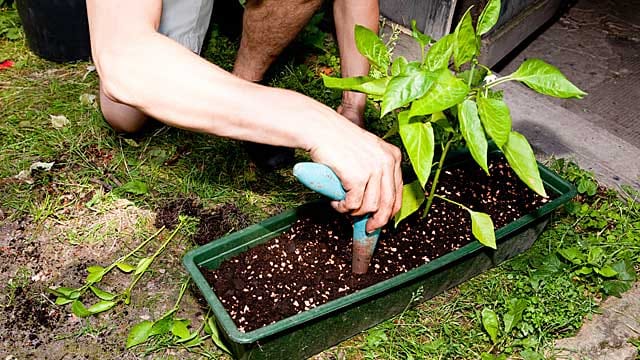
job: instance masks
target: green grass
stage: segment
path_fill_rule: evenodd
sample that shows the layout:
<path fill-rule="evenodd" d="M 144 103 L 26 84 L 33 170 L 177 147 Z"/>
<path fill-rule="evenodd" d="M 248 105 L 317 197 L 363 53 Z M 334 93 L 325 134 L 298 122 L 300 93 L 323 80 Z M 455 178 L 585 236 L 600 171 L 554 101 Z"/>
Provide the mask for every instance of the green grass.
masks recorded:
<path fill-rule="evenodd" d="M 24 40 L 14 41 L 2 40 L 1 45 L 5 58 L 14 59 L 18 64 L 14 70 L 0 72 L 1 91 L 0 96 L 0 174 L 2 189 L 0 200 L 3 210 L 14 218 L 28 215 L 40 221 L 56 213 L 56 198 L 69 193 L 78 193 L 79 188 L 94 187 L 101 181 L 115 188 L 132 181 L 141 181 L 149 186 L 149 192 L 141 195 L 118 193 L 141 205 L 153 208 L 167 199 L 179 196 L 195 196 L 213 204 L 234 202 L 256 220 L 305 200 L 300 195 L 301 188 L 287 172 L 265 173 L 248 167 L 248 159 L 241 145 L 235 141 L 154 125 L 142 134 L 118 135 L 107 126 L 95 104 L 84 104 L 79 100 L 82 94 L 98 95 L 98 80 L 95 72 L 88 72 L 89 63 L 57 64 L 38 59 L 27 50 Z M 309 95 L 321 94 L 324 99 L 339 99 L 339 95 L 324 89 L 318 76 L 310 82 L 308 69 L 306 64 L 285 63 L 274 82 L 276 86 L 304 88 Z M 235 44 L 228 39 L 213 36 L 204 54 L 228 67 L 235 55 Z M 51 171 L 33 174 L 33 184 L 13 179 L 21 171 L 26 170 L 36 161 L 56 163 Z M 52 126 L 51 115 L 64 115 L 70 123 L 60 130 Z"/>
<path fill-rule="evenodd" d="M 250 168 L 246 154 L 239 142 L 155 125 L 142 134 L 123 136 L 111 131 L 95 105 L 80 101 L 82 94 L 98 95 L 98 79 L 95 71 L 88 71 L 89 63 L 57 64 L 41 60 L 29 52 L 22 37 L 11 41 L 0 35 L 0 60 L 11 59 L 17 63 L 14 69 L 0 71 L 0 210 L 12 220 L 27 216 L 39 223 L 51 218 L 64 219 L 63 210 L 71 204 L 89 204 L 96 193 L 101 201 L 108 201 L 109 196 L 129 198 L 139 206 L 153 210 L 168 199 L 176 197 L 197 197 L 207 205 L 233 202 L 255 221 L 306 201 L 312 195 L 295 182 L 288 171 L 266 173 Z M 625 265 L 635 266 L 634 277 L 640 261 L 640 209 L 635 192 L 629 191 L 621 196 L 605 191 L 594 193 L 593 177 L 568 162 L 554 162 L 555 168 L 579 186 L 583 194 L 573 203 L 557 213 L 549 226 L 531 250 L 516 258 L 412 309 L 329 351 L 346 354 L 348 359 L 474 359 L 501 354 L 533 360 L 537 354 L 551 355 L 553 339 L 573 335 L 581 325 L 584 317 L 597 312 L 597 305 L 603 296 L 622 290 L 631 283 L 629 271 L 622 271 Z M 320 75 L 327 67 L 339 74 L 336 45 L 325 39 L 325 50 L 303 47 L 293 56 L 284 56 L 270 72 L 269 84 L 299 91 L 334 107 L 340 102 L 340 93 L 323 87 Z M 211 38 L 204 51 L 204 56 L 227 70 L 232 68 L 237 43 L 223 36 L 214 25 Z M 518 300 L 525 305 L 515 326 L 492 342 L 481 320 L 482 309 L 491 309 L 497 314 L 502 328 L 504 317 Z M 16 179 L 16 175 L 38 161 L 55 163 L 51 171 L 35 171 L 28 181 Z M 386 132 L 389 122 L 377 120 L 378 111 L 371 105 L 367 111 L 369 127 L 379 134 Z M 64 115 L 70 123 L 60 129 L 52 127 L 50 115 Z M 617 275 L 608 277 L 598 274 L 606 265 L 619 270 Z M 126 191 L 127 184 L 146 184 L 149 191 Z M 568 257 L 567 253 L 578 253 L 591 260 L 583 263 Z M 112 195 L 102 195 L 101 183 L 113 188 Z M 15 14 L 1 9 L 1 15 L 15 20 Z M 75 241 L 85 241 L 80 233 Z M 317 43 L 317 32 L 310 31 Z"/>

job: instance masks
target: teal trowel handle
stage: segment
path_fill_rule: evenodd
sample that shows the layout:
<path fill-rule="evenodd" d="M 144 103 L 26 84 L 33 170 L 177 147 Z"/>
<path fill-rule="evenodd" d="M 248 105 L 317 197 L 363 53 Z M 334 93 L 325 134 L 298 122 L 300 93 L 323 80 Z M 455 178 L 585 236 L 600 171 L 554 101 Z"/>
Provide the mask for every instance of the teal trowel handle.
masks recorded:
<path fill-rule="evenodd" d="M 337 175 L 327 166 L 322 164 L 310 162 L 302 162 L 295 165 L 293 169 L 294 176 L 303 184 L 309 188 L 333 200 L 339 201 L 344 200 L 346 193 Z M 380 231 L 379 229 L 369 234 L 366 231 L 366 224 L 369 217 L 368 214 L 354 219 L 353 248 L 353 272 L 359 274 L 366 273 L 371 257 L 375 248 Z"/>

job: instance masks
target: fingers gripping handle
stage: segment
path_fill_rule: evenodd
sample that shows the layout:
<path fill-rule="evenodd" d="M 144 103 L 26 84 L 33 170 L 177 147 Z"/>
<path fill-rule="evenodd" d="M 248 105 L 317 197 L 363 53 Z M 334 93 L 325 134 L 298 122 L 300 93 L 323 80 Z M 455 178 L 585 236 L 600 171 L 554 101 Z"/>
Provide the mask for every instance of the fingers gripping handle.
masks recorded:
<path fill-rule="evenodd" d="M 326 165 L 310 162 L 302 162 L 295 165 L 293 169 L 294 176 L 303 184 L 309 188 L 333 200 L 340 201 L 345 199 L 346 193 L 337 175 Z M 366 231 L 366 225 L 369 215 L 365 215 L 354 219 L 353 248 L 353 261 L 352 265 L 354 273 L 359 274 L 366 273 L 380 233 L 379 229 L 369 234 Z"/>

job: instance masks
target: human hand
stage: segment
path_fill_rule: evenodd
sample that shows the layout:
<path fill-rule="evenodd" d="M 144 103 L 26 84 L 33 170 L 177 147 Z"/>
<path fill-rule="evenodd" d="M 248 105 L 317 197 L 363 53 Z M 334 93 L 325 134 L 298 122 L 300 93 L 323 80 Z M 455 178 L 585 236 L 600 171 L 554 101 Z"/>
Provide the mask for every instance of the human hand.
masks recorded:
<path fill-rule="evenodd" d="M 314 161 L 325 164 L 331 168 L 340 179 L 346 192 L 345 200 L 332 202 L 332 206 L 340 212 L 358 216 L 370 213 L 371 215 L 366 227 L 367 232 L 371 232 L 385 225 L 395 214 L 400 209 L 402 202 L 402 178 L 400 168 L 401 154 L 398 148 L 363 130 L 342 118 L 341 127 L 325 138 L 320 133 L 311 149 L 311 156 Z"/>

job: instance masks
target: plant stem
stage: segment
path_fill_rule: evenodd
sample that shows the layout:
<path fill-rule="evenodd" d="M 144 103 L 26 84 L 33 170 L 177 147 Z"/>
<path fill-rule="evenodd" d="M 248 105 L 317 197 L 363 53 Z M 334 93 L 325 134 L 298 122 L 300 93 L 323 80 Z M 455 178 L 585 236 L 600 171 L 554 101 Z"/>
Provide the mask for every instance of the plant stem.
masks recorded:
<path fill-rule="evenodd" d="M 500 78 L 484 86 L 487 89 L 500 84 L 513 80 L 510 76 L 506 76 L 501 78 Z"/>
<path fill-rule="evenodd" d="M 165 229 L 165 225 L 141 243 L 135 248 L 127 254 L 122 256 L 113 262 L 108 266 L 102 270 L 103 277 L 117 266 L 117 264 L 128 259 L 130 257 L 143 248 L 151 241 L 159 235 Z M 88 282 L 84 284 L 81 288 L 77 289 L 82 295 L 91 286 L 99 281 L 95 282 Z"/>
<path fill-rule="evenodd" d="M 118 263 L 123 261 L 126 260 L 144 247 L 152 240 L 158 236 L 161 232 L 165 230 L 165 226 L 162 226 L 158 231 L 146 239 L 129 253 L 119 258 L 110 265 L 104 270 L 105 274 L 115 267 Z"/>
<path fill-rule="evenodd" d="M 151 265 L 156 258 L 164 251 L 170 241 L 174 238 L 177 233 L 185 223 L 181 221 L 167 239 L 155 253 L 151 256 L 149 265 Z M 143 271 L 135 277 L 131 284 L 124 293 L 127 299 L 130 297 L 130 293 L 137 283 L 142 277 L 146 271 Z"/>
<path fill-rule="evenodd" d="M 178 298 L 174 306 L 173 310 L 174 312 L 178 310 L 179 309 L 179 305 L 184 295 L 185 294 L 191 279 L 189 276 L 183 284 L 182 284 Z"/>
<path fill-rule="evenodd" d="M 476 65 L 480 66 L 482 68 L 487 71 L 487 75 L 493 74 L 493 73 L 490 68 L 482 64 L 478 63 Z"/>
<path fill-rule="evenodd" d="M 447 140 L 447 142 L 441 153 L 440 159 L 438 162 L 438 167 L 434 176 L 434 177 L 427 201 L 427 203 L 423 215 L 424 219 L 428 213 L 431 206 L 434 198 L 437 185 L 441 171 L 443 167 L 444 161 L 447 153 L 453 140 L 454 139 Z"/>
<path fill-rule="evenodd" d="M 471 88 L 472 80 L 473 82 L 473 77 L 475 69 L 476 64 L 474 63 L 472 63 L 470 71 L 470 74 L 468 83 L 468 87 Z"/>
<path fill-rule="evenodd" d="M 458 206 L 462 208 L 467 211 L 471 211 L 469 208 L 455 201 L 449 199 L 443 196 L 439 195 L 433 195 L 436 197 L 440 199 L 450 203 Z"/>

